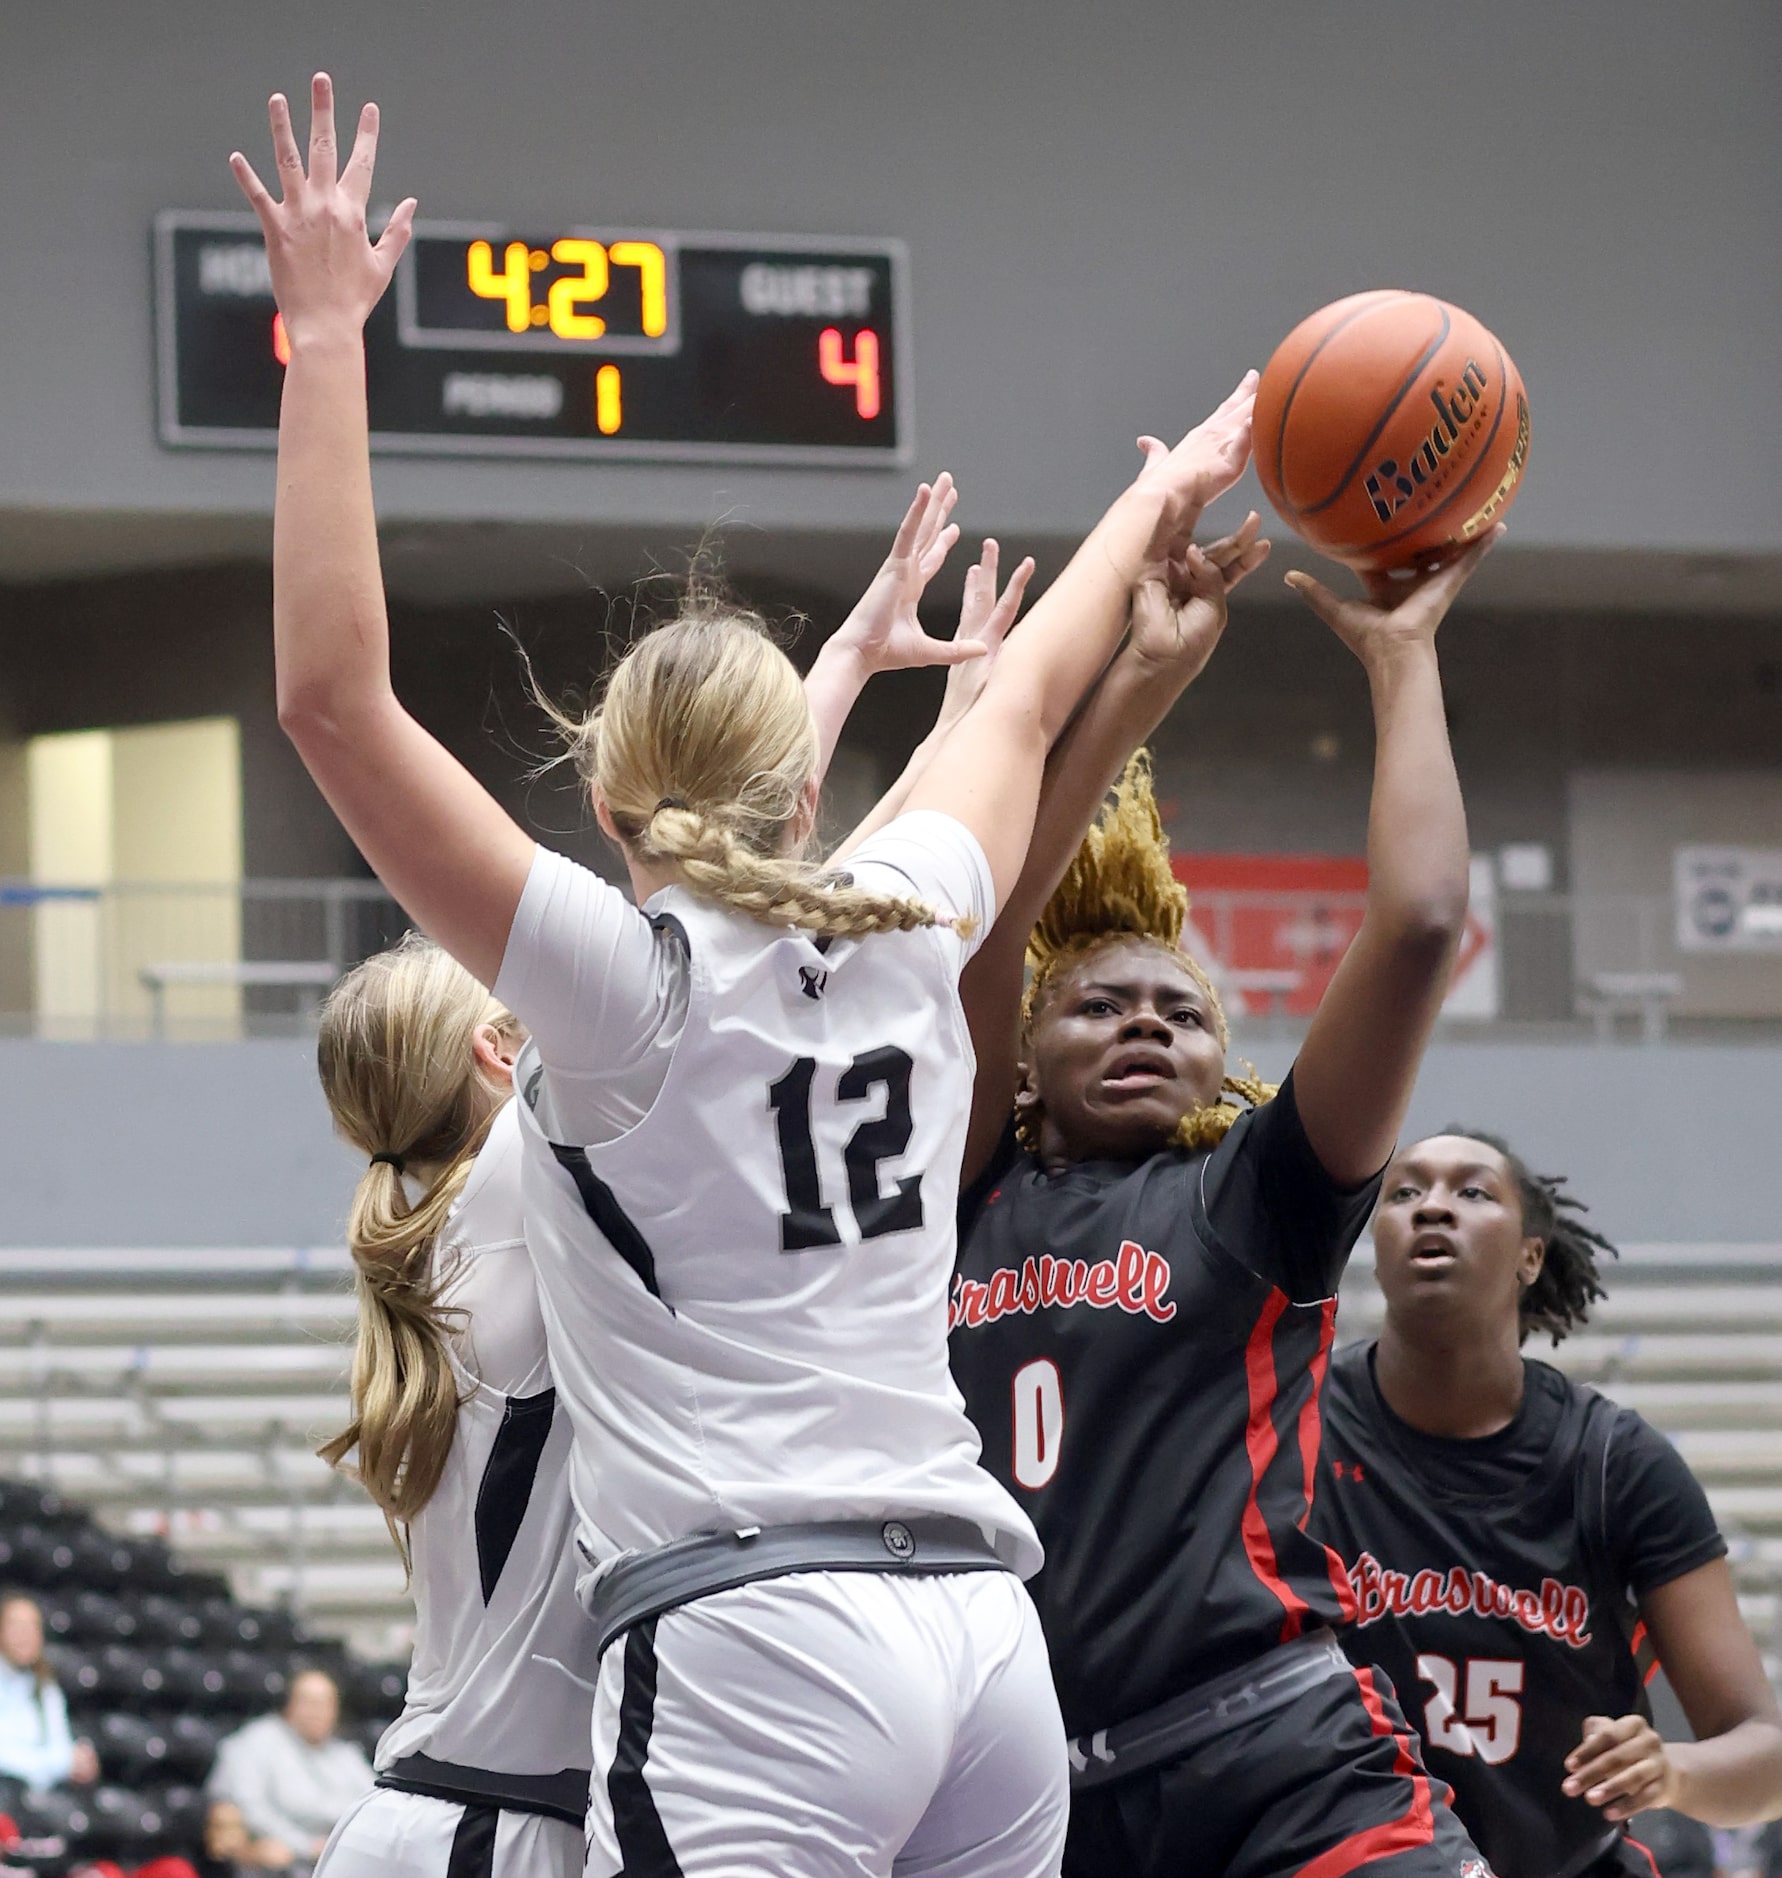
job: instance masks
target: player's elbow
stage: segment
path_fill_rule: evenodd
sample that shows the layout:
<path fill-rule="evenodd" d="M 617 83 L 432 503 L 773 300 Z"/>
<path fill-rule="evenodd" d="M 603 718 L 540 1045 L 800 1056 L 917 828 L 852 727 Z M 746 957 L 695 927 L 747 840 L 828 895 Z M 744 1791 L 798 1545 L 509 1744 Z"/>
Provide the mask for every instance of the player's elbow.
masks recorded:
<path fill-rule="evenodd" d="M 281 730 L 311 766 L 337 748 L 367 747 L 371 730 L 370 719 L 375 716 L 375 701 L 342 694 L 341 688 L 322 679 L 297 681 L 281 673 L 277 693 L 277 716 Z"/>

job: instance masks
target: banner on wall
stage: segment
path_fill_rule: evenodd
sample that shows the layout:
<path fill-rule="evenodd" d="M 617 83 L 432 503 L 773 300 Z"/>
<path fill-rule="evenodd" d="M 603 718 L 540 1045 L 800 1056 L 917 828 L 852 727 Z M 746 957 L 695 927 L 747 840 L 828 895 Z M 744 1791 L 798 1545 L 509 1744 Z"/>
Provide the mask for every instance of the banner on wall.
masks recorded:
<path fill-rule="evenodd" d="M 1186 942 L 1212 976 L 1231 1015 L 1276 1013 L 1310 1018 L 1362 921 L 1367 881 L 1366 862 L 1360 857 L 1269 855 L 1201 855 L 1177 853 L 1171 864 L 1191 896 Z M 1495 872 L 1489 856 L 1476 856 L 1471 863 L 1471 895 L 1467 922 L 1443 1014 L 1457 1019 L 1487 1019 L 1498 1015 L 1499 997 Z"/>
<path fill-rule="evenodd" d="M 1677 847 L 1672 854 L 1677 947 L 1688 952 L 1782 952 L 1782 849 L 1695 845 Z"/>

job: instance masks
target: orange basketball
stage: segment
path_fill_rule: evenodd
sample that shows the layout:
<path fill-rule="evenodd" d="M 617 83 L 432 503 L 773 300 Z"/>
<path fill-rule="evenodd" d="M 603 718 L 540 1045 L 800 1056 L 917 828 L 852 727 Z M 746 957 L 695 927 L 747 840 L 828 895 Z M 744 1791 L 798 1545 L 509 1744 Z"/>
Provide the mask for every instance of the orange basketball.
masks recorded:
<path fill-rule="evenodd" d="M 1262 376 L 1255 405 L 1253 454 L 1265 492 L 1285 521 L 1308 542 L 1332 558 L 1364 570 L 1398 569 L 1438 561 L 1488 530 L 1510 508 L 1527 459 L 1531 431 L 1526 393 L 1515 366 L 1493 334 L 1466 311 L 1421 293 L 1378 289 L 1339 300 L 1302 321 L 1277 348 Z"/>

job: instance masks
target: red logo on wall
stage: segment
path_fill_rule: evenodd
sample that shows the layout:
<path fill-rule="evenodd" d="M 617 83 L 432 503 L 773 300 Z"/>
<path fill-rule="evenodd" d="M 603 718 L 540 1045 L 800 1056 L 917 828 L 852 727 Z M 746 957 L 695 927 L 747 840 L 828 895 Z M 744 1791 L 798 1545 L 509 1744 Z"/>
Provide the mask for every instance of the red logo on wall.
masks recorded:
<path fill-rule="evenodd" d="M 1307 855 L 1179 854 L 1172 855 L 1172 869 L 1192 898 L 1184 941 L 1216 983 L 1230 1015 L 1272 1013 L 1311 1017 L 1362 921 L 1368 873 L 1363 857 Z M 1472 903 L 1453 975 L 1449 1014 L 1490 1017 L 1496 1011 L 1495 912 L 1490 863 L 1475 861 Z"/>

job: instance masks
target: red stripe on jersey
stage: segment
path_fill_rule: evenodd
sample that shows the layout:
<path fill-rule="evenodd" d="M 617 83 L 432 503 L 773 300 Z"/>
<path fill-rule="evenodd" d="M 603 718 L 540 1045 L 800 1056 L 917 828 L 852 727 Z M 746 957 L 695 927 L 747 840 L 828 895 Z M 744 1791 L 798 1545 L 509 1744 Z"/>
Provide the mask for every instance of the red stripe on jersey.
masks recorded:
<path fill-rule="evenodd" d="M 1300 1868 L 1295 1878 L 1338 1878 L 1364 1864 L 1433 1842 L 1434 1825 L 1429 1782 L 1405 1734 L 1395 1731 L 1387 1717 L 1371 1670 L 1357 1667 L 1353 1672 L 1375 1736 L 1392 1739 L 1397 1749 L 1393 1773 L 1411 1780 L 1412 1796 L 1409 1808 L 1394 1820 L 1371 1826 L 1338 1842 Z"/>
<path fill-rule="evenodd" d="M 1630 1637 L 1630 1648 L 1636 1655 L 1647 1637 L 1647 1627 L 1646 1622 L 1642 1619 L 1637 1621 Z"/>
<path fill-rule="evenodd" d="M 1311 1387 L 1298 1419 L 1298 1439 L 1303 1463 L 1305 1510 L 1298 1523 L 1303 1531 L 1310 1514 L 1315 1486 L 1315 1472 L 1321 1441 L 1320 1397 L 1335 1333 L 1336 1299 L 1325 1300 L 1321 1308 L 1321 1327 L 1319 1348 L 1308 1370 Z"/>
<path fill-rule="evenodd" d="M 1279 1640 L 1286 1643 L 1301 1636 L 1310 1607 L 1280 1578 L 1276 1552 L 1258 1499 L 1263 1479 L 1278 1450 L 1278 1439 L 1272 1416 L 1278 1385 L 1272 1346 L 1274 1328 L 1290 1302 L 1281 1290 L 1273 1288 L 1249 1339 L 1245 1359 L 1249 1404 L 1246 1444 L 1253 1479 L 1241 1522 L 1245 1551 L 1255 1575 L 1280 1602 L 1286 1614 Z"/>
<path fill-rule="evenodd" d="M 1337 1300 L 1333 1297 L 1321 1305 L 1321 1331 L 1318 1351 L 1309 1368 L 1310 1392 L 1298 1419 L 1298 1438 L 1303 1463 L 1305 1506 L 1297 1525 L 1304 1531 L 1312 1510 L 1316 1469 L 1321 1443 L 1321 1393 L 1335 1336 Z M 1359 1610 L 1346 1566 L 1328 1545 L 1324 1547 L 1327 1573 L 1344 1621 L 1354 1621 Z"/>
<path fill-rule="evenodd" d="M 1625 1834 L 1626 1843 L 1631 1846 L 1643 1856 L 1652 1873 L 1654 1878 L 1662 1878 L 1653 1854 L 1644 1844 L 1636 1839 L 1630 1834 Z"/>

